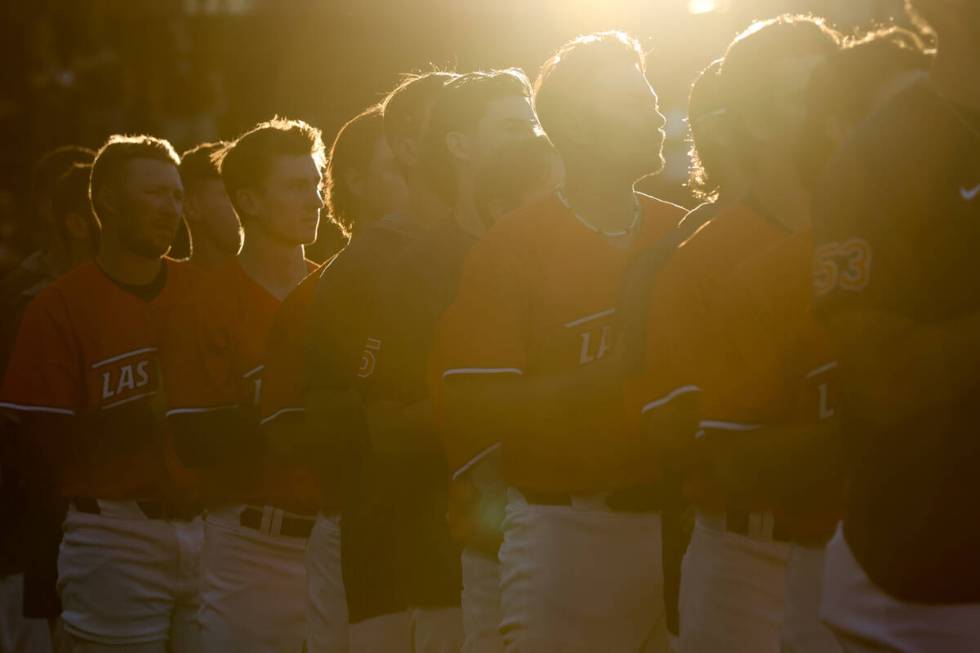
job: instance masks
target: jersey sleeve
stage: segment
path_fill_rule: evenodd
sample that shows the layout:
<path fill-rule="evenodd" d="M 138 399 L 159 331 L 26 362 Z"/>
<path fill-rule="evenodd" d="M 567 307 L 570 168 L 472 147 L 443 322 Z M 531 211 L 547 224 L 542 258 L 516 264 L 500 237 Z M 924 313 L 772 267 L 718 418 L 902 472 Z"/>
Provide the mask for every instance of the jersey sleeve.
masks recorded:
<path fill-rule="evenodd" d="M 518 244 L 491 233 L 473 248 L 465 264 L 457 297 L 441 322 L 436 345 L 444 379 L 466 375 L 523 374 L 526 366 L 531 306 L 528 295 L 528 285 L 524 278 L 528 271 L 527 264 L 514 250 Z"/>
<path fill-rule="evenodd" d="M 74 415 L 85 406 L 83 372 L 80 368 L 81 355 L 77 341 L 72 335 L 69 311 L 61 295 L 55 289 L 44 292 L 28 305 L 22 320 L 0 392 L 0 408 L 22 412 Z"/>

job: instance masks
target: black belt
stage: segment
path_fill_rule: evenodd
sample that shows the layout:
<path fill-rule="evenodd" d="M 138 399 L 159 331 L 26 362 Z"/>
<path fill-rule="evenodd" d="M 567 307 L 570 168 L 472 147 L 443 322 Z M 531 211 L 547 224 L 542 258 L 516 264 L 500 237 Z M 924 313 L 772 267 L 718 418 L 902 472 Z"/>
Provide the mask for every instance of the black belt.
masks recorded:
<path fill-rule="evenodd" d="M 294 516 L 283 516 L 278 534 L 284 536 L 298 538 L 308 538 L 315 523 L 315 516 L 306 517 Z M 262 531 L 263 509 L 258 508 L 246 507 L 240 515 L 240 526 Z"/>
<path fill-rule="evenodd" d="M 612 512 L 634 513 L 657 512 L 663 509 L 665 502 L 663 490 L 660 486 L 638 486 L 610 492 L 603 502 Z M 520 489 L 527 502 L 533 505 L 572 506 L 572 493 L 552 492 Z"/>
<path fill-rule="evenodd" d="M 751 537 L 749 533 L 749 523 L 751 514 L 758 511 L 754 511 L 735 509 L 727 509 L 726 514 L 725 527 L 727 531 L 748 537 Z M 772 537 L 772 541 L 781 542 L 788 542 L 792 539 L 788 531 L 785 523 L 774 517 Z"/>
<path fill-rule="evenodd" d="M 159 501 L 134 501 L 147 520 L 190 521 L 200 515 L 202 511 L 199 506 L 192 504 L 172 504 Z M 71 499 L 71 503 L 79 512 L 96 515 L 100 515 L 102 511 L 97 499 L 86 497 L 75 497 Z"/>

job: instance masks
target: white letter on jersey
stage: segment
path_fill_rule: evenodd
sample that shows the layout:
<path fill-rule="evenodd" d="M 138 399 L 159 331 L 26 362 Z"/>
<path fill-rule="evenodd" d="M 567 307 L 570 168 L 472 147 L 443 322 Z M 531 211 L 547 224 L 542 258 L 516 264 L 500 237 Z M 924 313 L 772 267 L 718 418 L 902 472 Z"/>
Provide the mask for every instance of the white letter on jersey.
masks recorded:
<path fill-rule="evenodd" d="M 607 354 L 610 348 L 609 342 L 610 326 L 606 325 L 601 328 L 600 333 L 599 344 L 596 352 L 592 354 L 592 335 L 593 331 L 588 331 L 580 333 L 581 344 L 580 355 L 580 365 L 585 365 L 602 358 Z"/>
<path fill-rule="evenodd" d="M 107 371 L 102 374 L 102 398 L 105 399 L 109 398 L 115 395 L 114 390 L 109 387 L 111 375 L 111 373 Z"/>
<path fill-rule="evenodd" d="M 142 387 L 147 385 L 149 381 L 149 375 L 148 371 L 149 361 L 144 360 L 138 363 L 136 369 L 137 378 L 136 383 L 136 387 Z"/>
<path fill-rule="evenodd" d="M 833 417 L 835 413 L 833 409 L 828 405 L 829 401 L 829 388 L 827 383 L 822 383 L 818 385 L 819 399 L 819 419 L 824 420 Z"/>

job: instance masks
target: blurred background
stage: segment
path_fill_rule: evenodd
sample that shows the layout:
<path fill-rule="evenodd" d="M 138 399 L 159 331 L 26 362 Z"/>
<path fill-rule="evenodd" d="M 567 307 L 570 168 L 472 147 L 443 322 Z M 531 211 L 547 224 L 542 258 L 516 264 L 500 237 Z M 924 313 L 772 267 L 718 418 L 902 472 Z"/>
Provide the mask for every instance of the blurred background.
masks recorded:
<path fill-rule="evenodd" d="M 699 70 L 722 53 L 733 36 L 753 21 L 786 12 L 808 12 L 824 16 L 846 33 L 875 22 L 902 21 L 902 0 L 32 0 L 1 0 L 0 43 L 4 64 L 0 71 L 0 271 L 9 267 L 25 250 L 26 194 L 31 164 L 45 150 L 71 142 L 97 148 L 111 132 L 142 132 L 168 138 L 180 152 L 201 141 L 228 138 L 274 114 L 304 119 L 322 129 L 328 145 L 339 126 L 394 85 L 400 72 L 436 67 L 461 69 L 519 66 L 533 79 L 540 63 L 564 41 L 580 33 L 619 28 L 635 34 L 650 51 L 649 75 L 669 119 L 666 173 L 645 183 L 643 189 L 689 207 L 693 200 L 684 187 L 687 164 L 684 116 L 689 86 Z"/>

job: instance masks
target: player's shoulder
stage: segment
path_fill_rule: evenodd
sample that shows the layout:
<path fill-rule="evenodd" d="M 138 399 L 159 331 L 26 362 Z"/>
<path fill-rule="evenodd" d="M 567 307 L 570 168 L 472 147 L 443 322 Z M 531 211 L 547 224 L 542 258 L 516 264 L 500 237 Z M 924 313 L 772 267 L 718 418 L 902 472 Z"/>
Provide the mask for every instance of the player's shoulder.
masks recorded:
<path fill-rule="evenodd" d="M 636 195 L 640 204 L 645 220 L 651 221 L 661 221 L 675 227 L 688 212 L 685 208 L 679 205 L 638 191 Z"/>

